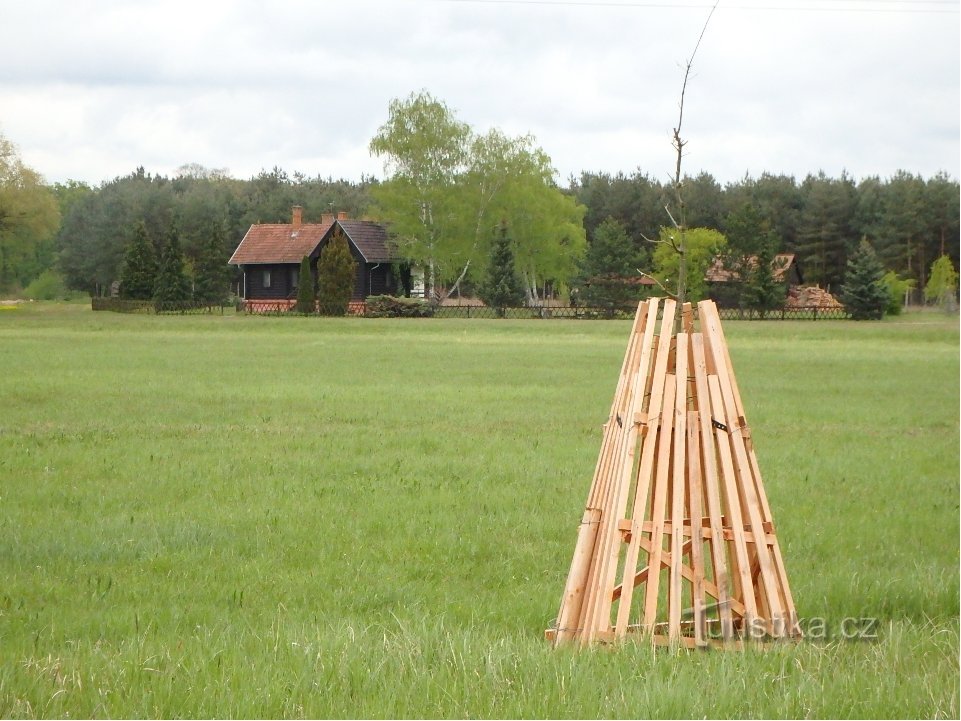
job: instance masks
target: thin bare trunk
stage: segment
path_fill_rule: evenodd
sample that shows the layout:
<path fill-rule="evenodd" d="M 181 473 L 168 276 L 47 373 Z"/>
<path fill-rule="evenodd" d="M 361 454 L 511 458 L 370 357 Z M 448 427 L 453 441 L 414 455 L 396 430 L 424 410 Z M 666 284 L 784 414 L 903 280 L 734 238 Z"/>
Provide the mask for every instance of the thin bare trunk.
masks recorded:
<path fill-rule="evenodd" d="M 682 189 L 682 167 L 683 149 L 686 143 L 681 137 L 686 89 L 694 59 L 714 11 L 717 7 L 717 1 L 710 12 L 693 51 L 686 64 L 680 99 L 678 124 L 673 130 L 673 146 L 676 151 L 676 162 L 674 180 L 674 194 L 677 207 L 676 218 L 668 211 L 678 233 L 677 251 L 679 255 L 679 262 L 677 288 L 677 307 L 675 319 L 675 332 L 681 332 L 681 314 L 686 298 L 687 291 L 686 224 L 686 209 Z"/>
<path fill-rule="evenodd" d="M 445 297 L 449 297 L 453 294 L 459 289 L 459 285 L 462 281 L 466 275 L 471 264 L 471 259 L 469 258 L 463 268 L 461 272 L 454 283 L 448 291 Z M 476 242 L 474 247 L 476 248 Z"/>

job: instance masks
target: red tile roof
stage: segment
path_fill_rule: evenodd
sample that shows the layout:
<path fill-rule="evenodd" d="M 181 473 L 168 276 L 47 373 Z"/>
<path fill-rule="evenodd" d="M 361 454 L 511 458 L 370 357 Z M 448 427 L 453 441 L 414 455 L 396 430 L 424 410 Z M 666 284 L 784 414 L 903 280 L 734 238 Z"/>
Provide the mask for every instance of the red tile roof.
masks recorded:
<path fill-rule="evenodd" d="M 228 262 L 235 265 L 278 263 L 300 263 L 303 257 L 312 253 L 332 226 L 332 221 L 327 223 L 301 224 L 295 229 L 292 224 L 262 224 L 252 225 Z"/>

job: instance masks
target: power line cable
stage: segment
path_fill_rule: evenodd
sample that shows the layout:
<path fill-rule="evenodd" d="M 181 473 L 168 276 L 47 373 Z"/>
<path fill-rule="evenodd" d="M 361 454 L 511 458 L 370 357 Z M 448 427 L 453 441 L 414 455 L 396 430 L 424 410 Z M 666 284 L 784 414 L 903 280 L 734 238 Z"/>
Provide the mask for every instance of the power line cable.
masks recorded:
<path fill-rule="evenodd" d="M 721 10 L 748 10 L 768 12 L 785 11 L 783 12 L 840 13 L 844 12 L 886 14 L 958 14 L 961 8 L 955 0 L 920 0 L 920 2 L 908 2 L 908 0 L 833 0 L 829 3 L 825 0 L 819 4 L 806 6 L 794 4 L 782 6 L 766 4 L 752 5 L 720 5 Z M 655 8 L 664 9 L 710 9 L 713 5 L 697 3 L 646 2 L 642 0 L 631 0 L 624 2 L 618 2 L 611 0 L 432 0 L 439 3 L 454 4 L 508 5 L 598 8 L 613 9 Z M 875 7 L 866 7 L 869 3 Z"/>

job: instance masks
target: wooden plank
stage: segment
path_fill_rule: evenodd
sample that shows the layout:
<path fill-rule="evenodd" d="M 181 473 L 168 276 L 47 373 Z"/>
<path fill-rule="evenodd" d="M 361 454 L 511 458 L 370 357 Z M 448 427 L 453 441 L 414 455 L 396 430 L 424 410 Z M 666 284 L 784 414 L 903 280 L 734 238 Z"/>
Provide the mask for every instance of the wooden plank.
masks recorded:
<path fill-rule="evenodd" d="M 579 529 L 573 557 L 557 619 L 559 631 L 555 636 L 557 643 L 571 639 L 583 626 L 582 612 L 584 595 L 589 585 L 592 562 L 595 557 L 602 511 L 609 489 L 611 465 L 620 432 L 617 422 L 617 416 L 630 382 L 630 372 L 640 351 L 639 336 L 650 316 L 648 310 L 653 303 L 656 317 L 657 300 L 639 303 L 615 391 L 608 422 L 604 426 L 601 448 L 588 496 L 584 521 Z"/>
<path fill-rule="evenodd" d="M 580 612 L 590 567 L 590 561 L 595 549 L 601 514 L 600 509 L 586 509 L 578 530 L 578 535 L 575 551 L 567 581 L 560 611 L 558 615 L 556 633 L 553 640 L 560 642 L 573 638 L 580 628 Z"/>
<path fill-rule="evenodd" d="M 614 394 L 602 444 L 602 449 L 599 455 L 586 507 L 596 507 L 598 499 L 603 495 L 598 480 L 604 478 L 601 474 L 603 460 L 607 459 L 619 433 L 617 418 L 624 403 L 624 399 L 630 380 L 630 369 L 635 365 L 637 357 L 640 351 L 639 345 L 644 326 L 648 319 L 648 308 L 651 303 L 657 305 L 657 298 L 650 301 L 643 301 L 639 303 L 638 310 L 633 323 Z"/>
<path fill-rule="evenodd" d="M 661 558 L 663 551 L 663 530 L 667 498 L 667 489 L 674 415 L 671 411 L 674 407 L 676 387 L 676 378 L 668 373 L 665 384 L 662 420 L 658 448 L 657 466 L 654 483 L 651 520 L 654 525 L 650 539 L 651 549 L 648 565 L 655 570 L 649 577 L 646 585 L 642 626 L 652 629 L 656 622 Z"/>
<path fill-rule="evenodd" d="M 676 359 L 675 376 L 676 384 L 674 409 L 671 517 L 672 522 L 671 549 L 673 556 L 669 576 L 668 612 L 669 616 L 668 635 L 679 639 L 683 588 L 681 569 L 683 562 L 683 532 L 687 475 L 686 453 L 687 423 L 687 381 L 688 337 L 687 333 L 679 333 L 676 337 Z"/>
<path fill-rule="evenodd" d="M 657 351 L 649 388 L 647 413 L 648 423 L 647 433 L 643 440 L 637 473 L 634 482 L 635 492 L 630 517 L 634 524 L 631 540 L 626 551 L 621 585 L 624 586 L 624 579 L 630 579 L 636 571 L 641 539 L 639 524 L 643 522 L 653 474 L 658 440 L 662 434 L 665 410 L 664 403 L 670 345 L 669 341 L 675 306 L 674 300 L 666 300 L 656 344 Z M 627 584 L 627 591 L 620 599 L 615 626 L 615 635 L 621 638 L 626 631 L 633 597 L 634 584 Z"/>
<path fill-rule="evenodd" d="M 689 302 L 685 302 L 682 306 L 682 333 L 689 334 L 693 333 L 694 327 L 692 304 Z"/>
<path fill-rule="evenodd" d="M 711 348 L 718 371 L 717 376 L 728 422 L 727 434 L 733 452 L 735 477 L 746 506 L 751 529 L 762 535 L 764 520 L 755 482 L 741 430 L 743 423 L 742 408 L 732 380 L 733 372 L 729 364 L 726 346 L 714 303 L 702 302 L 699 306 L 699 311 L 703 308 L 704 332 L 711 337 Z M 773 560 L 767 544 L 757 543 L 753 546 L 758 556 L 768 619 L 783 618 L 784 614 Z M 735 534 L 739 526 L 735 525 Z"/>
<path fill-rule="evenodd" d="M 721 486 L 724 492 L 727 510 L 734 533 L 734 552 L 731 557 L 733 569 L 734 597 L 740 596 L 746 608 L 746 623 L 753 623 L 757 615 L 757 606 L 750 574 L 750 564 L 743 532 L 738 531 L 744 527 L 742 520 L 739 491 L 727 432 L 719 428 L 714 428 L 714 442 L 718 451 Z M 727 419 L 721 395 L 720 384 L 716 375 L 708 375 L 708 383 L 713 418 L 726 427 Z"/>
<path fill-rule="evenodd" d="M 799 637 L 803 635 L 800 628 L 799 620 L 787 576 L 779 544 L 776 535 L 773 535 L 772 552 L 782 594 L 784 619 L 782 623 L 775 622 L 774 633 L 776 637 L 786 636 L 791 637 Z"/>
<path fill-rule="evenodd" d="M 736 417 L 743 418 L 745 414 L 743 405 L 737 384 L 732 372 L 733 366 L 731 362 L 728 346 L 716 305 L 713 301 L 707 300 L 698 303 L 698 309 L 702 332 L 712 337 L 712 352 L 716 354 L 717 367 L 719 376 L 721 367 L 728 369 L 730 375 L 732 395 Z"/>
<path fill-rule="evenodd" d="M 712 412 L 703 334 L 696 333 L 691 336 L 691 352 L 695 383 L 695 405 L 698 411 L 701 468 L 703 475 L 711 538 L 710 547 L 714 581 L 719 590 L 718 599 L 718 611 L 723 637 L 728 638 L 733 637 L 733 620 L 729 609 L 730 583 L 727 556 L 727 545 L 723 539 L 724 519 L 721 498 L 721 487 L 717 471 L 717 456 L 716 443 L 711 422 Z"/>
<path fill-rule="evenodd" d="M 724 601 L 720 602 L 720 591 L 714 583 L 702 578 L 702 586 L 704 593 L 718 601 L 718 605 L 724 604 L 724 606 L 729 607 L 729 612 L 743 617 L 745 613 L 744 605 L 739 601 L 727 595 Z M 645 567 L 636 573 L 632 585 L 636 587 L 645 582 L 649 575 L 650 567 Z M 694 570 L 688 566 L 682 566 L 682 576 L 693 584 L 694 580 Z M 668 551 L 663 551 L 661 561 L 662 567 L 670 567 L 672 560 L 672 554 Z M 615 599 L 619 598 L 624 589 L 624 585 L 618 585 L 615 589 L 613 595 Z M 649 552 L 650 546 L 648 542 L 644 541 L 641 546 Z M 688 551 L 690 548 L 690 541 L 684 545 Z M 705 625 L 713 621 L 706 620 Z"/>
<path fill-rule="evenodd" d="M 713 530 L 706 521 L 692 525 L 685 520 L 680 529 L 680 533 L 687 537 L 693 537 L 696 528 L 701 538 L 705 540 L 713 539 L 715 536 Z M 753 531 L 743 529 L 738 532 L 749 545 L 758 542 Z M 731 542 L 734 538 L 735 532 L 730 526 L 722 529 L 719 538 Z M 760 537 L 762 542 L 772 547 L 776 542 L 776 536 L 772 533 L 767 533 Z M 655 525 L 650 521 L 646 521 L 639 526 L 642 533 L 650 533 Z M 635 529 L 635 523 L 626 520 L 621 523 L 626 525 L 618 530 L 630 533 Z M 668 534 L 674 533 L 672 521 L 665 521 L 663 525 L 663 533 Z"/>
<path fill-rule="evenodd" d="M 691 567 L 693 572 L 692 585 L 692 605 L 694 612 L 695 639 L 701 642 L 705 641 L 704 592 L 705 570 L 703 560 L 703 547 L 704 541 L 702 524 L 694 521 L 702 516 L 702 502 L 701 495 L 702 481 L 700 465 L 700 427 L 698 411 L 690 411 L 688 415 L 687 432 L 687 485 L 689 501 L 688 510 L 691 532 Z"/>
<path fill-rule="evenodd" d="M 616 523 L 623 517 L 629 489 L 629 484 L 639 426 L 622 421 L 619 427 L 620 432 L 611 465 L 610 484 L 605 503 L 599 541 L 596 548 L 592 573 L 589 577 L 587 603 L 583 615 L 582 643 L 587 644 L 599 633 L 609 629 L 613 590 L 620 548 L 620 536 Z M 635 334 L 636 351 L 629 367 L 620 414 L 621 419 L 633 418 L 635 413 L 642 410 L 643 396 L 639 391 L 646 387 L 647 368 L 649 364 L 651 341 L 654 331 L 658 302 L 654 299 L 638 312 L 645 312 L 642 335 Z"/>

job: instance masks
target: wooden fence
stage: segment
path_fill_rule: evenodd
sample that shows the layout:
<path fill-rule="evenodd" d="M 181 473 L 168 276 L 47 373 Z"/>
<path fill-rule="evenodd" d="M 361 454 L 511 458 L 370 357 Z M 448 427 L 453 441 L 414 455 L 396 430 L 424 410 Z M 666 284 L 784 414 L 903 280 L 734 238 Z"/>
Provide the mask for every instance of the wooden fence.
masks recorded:
<path fill-rule="evenodd" d="M 629 319 L 634 317 L 634 308 L 553 305 L 494 308 L 474 303 L 434 304 L 424 303 L 416 317 L 498 319 L 576 319 L 580 320 Z M 158 303 L 153 301 L 110 298 L 92 298 L 92 309 L 125 313 L 164 314 L 199 314 L 224 313 L 225 305 L 198 302 Z M 756 310 L 731 308 L 717 310 L 724 321 L 744 320 L 846 320 L 851 316 L 844 308 L 809 306 L 776 309 L 762 313 Z M 238 301 L 236 310 L 248 314 L 290 316 L 298 315 L 291 301 Z M 363 317 L 368 315 L 367 303 L 361 301 L 351 301 L 344 312 L 343 306 L 324 308 L 316 307 L 313 316 L 346 316 Z"/>
<path fill-rule="evenodd" d="M 210 303 L 197 301 L 160 302 L 149 300 L 136 300 L 113 298 L 109 297 L 103 298 L 93 297 L 90 302 L 93 311 L 109 311 L 123 313 L 156 314 L 211 314 L 216 313 L 223 314 L 225 305 L 221 303 Z"/>

